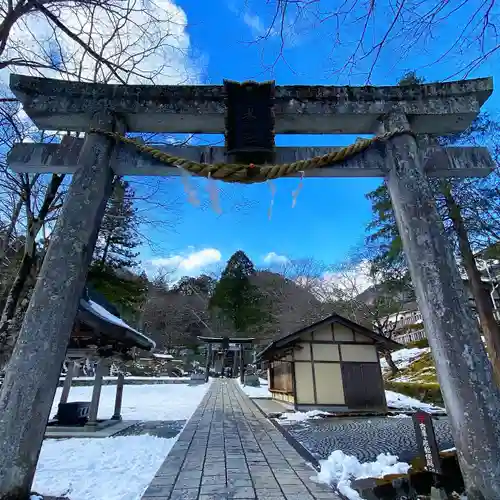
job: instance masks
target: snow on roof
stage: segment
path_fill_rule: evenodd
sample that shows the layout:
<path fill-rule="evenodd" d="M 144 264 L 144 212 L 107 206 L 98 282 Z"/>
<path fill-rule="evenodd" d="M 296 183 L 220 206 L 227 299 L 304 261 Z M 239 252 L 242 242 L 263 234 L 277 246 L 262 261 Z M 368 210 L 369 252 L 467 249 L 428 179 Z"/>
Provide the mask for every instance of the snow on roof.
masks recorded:
<path fill-rule="evenodd" d="M 93 313 L 105 321 L 122 327 L 132 332 L 141 337 L 152 345 L 152 349 L 156 347 L 155 342 L 147 336 L 136 330 L 123 321 L 122 319 L 115 316 L 103 307 L 97 303 L 91 300 L 86 301 L 82 299 L 81 302 L 85 302 Z"/>

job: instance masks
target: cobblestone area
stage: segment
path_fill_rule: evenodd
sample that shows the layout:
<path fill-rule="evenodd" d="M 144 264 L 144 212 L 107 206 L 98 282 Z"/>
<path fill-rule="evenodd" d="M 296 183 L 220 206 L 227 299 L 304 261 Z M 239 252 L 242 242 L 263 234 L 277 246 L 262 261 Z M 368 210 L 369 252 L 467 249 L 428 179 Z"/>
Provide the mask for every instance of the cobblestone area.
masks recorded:
<path fill-rule="evenodd" d="M 328 487 L 314 483 L 309 478 L 316 473 L 305 462 L 274 426 L 262 414 L 238 386 L 234 380 L 214 380 L 211 387 L 143 496 L 143 500 L 163 499 L 168 500 L 226 500 L 230 499 L 247 500 L 307 500 L 322 499 L 339 500 L 337 495 Z"/>
<path fill-rule="evenodd" d="M 175 420 L 173 421 L 146 421 L 140 422 L 114 435 L 114 437 L 123 436 L 146 435 L 150 435 L 162 438 L 171 438 L 176 436 L 181 432 L 186 420 Z"/>
<path fill-rule="evenodd" d="M 379 453 L 387 452 L 399 456 L 400 460 L 408 462 L 417 456 L 417 448 L 412 419 L 407 418 L 365 417 L 363 418 L 333 418 L 317 420 L 312 420 L 299 424 L 286 425 L 285 429 L 318 459 L 326 459 L 332 451 L 339 449 L 347 454 L 356 456 L 360 461 L 374 461 Z M 450 448 L 454 446 L 450 427 L 446 417 L 439 417 L 433 420 L 437 439 L 441 450 Z"/>

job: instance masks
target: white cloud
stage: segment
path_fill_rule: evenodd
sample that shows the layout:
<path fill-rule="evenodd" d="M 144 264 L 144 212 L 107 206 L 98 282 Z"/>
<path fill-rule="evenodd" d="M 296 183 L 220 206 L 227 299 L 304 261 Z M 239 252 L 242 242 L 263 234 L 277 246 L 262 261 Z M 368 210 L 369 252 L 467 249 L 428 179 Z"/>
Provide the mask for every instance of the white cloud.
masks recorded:
<path fill-rule="evenodd" d="M 325 272 L 321 278 L 332 287 L 345 292 L 351 295 L 359 294 L 375 284 L 374 283 L 370 275 L 370 261 L 363 261 L 354 266 L 338 272 Z"/>
<path fill-rule="evenodd" d="M 214 248 L 206 248 L 204 249 L 183 254 L 178 254 L 163 258 L 152 259 L 148 264 L 148 269 L 154 272 L 155 270 L 162 269 L 172 274 L 173 281 L 183 276 L 197 276 L 211 266 L 221 261 L 222 256 L 220 251 Z"/>
<path fill-rule="evenodd" d="M 268 30 L 259 16 L 255 14 L 249 12 L 245 12 L 243 16 L 243 21 L 250 29 L 254 37 L 255 36 L 265 36 Z"/>
<path fill-rule="evenodd" d="M 128 79 L 128 83 L 147 83 L 151 76 L 157 84 L 172 84 L 198 81 L 200 72 L 192 58 L 189 37 L 186 30 L 187 20 L 185 12 L 171 0 L 140 0 L 136 3 L 124 3 L 120 0 L 111 0 L 105 3 L 109 8 L 105 10 L 98 7 L 92 9 L 95 15 L 89 18 L 89 10 L 64 4 L 52 11 L 62 23 L 106 60 L 131 70 L 135 66 L 136 74 Z M 35 13 L 24 16 L 13 27 L 2 59 L 28 59 L 42 65 L 55 64 L 57 69 L 7 68 L 0 73 L 0 79 L 7 81 L 9 72 L 14 72 L 77 80 L 118 82 L 106 65 L 96 63 L 94 58 L 81 46 L 58 29 L 54 30 L 43 14 Z M 124 14 L 128 14 L 128 22 L 123 19 Z M 113 36 L 118 27 L 119 37 Z M 65 71 L 65 77 L 57 66 Z"/>
<path fill-rule="evenodd" d="M 270 265 L 283 265 L 289 262 L 289 258 L 283 255 L 278 255 L 277 253 L 273 252 L 269 252 L 268 254 L 264 256 L 263 260 L 265 264 Z"/>

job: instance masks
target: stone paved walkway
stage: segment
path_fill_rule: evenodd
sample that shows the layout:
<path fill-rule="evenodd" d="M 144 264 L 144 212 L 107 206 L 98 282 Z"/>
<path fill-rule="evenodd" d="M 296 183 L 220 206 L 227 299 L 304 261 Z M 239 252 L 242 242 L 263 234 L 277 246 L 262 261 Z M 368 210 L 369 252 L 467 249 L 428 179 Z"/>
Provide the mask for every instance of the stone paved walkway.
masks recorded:
<path fill-rule="evenodd" d="M 315 472 L 266 418 L 243 392 L 234 380 L 220 380 L 216 379 L 183 431 L 174 447 L 143 496 L 143 500 L 163 499 L 168 500 L 226 500 L 230 499 L 247 500 L 263 499 L 268 500 L 307 500 L 322 499 L 339 500 L 338 496 L 326 486 L 317 484 L 309 479 Z"/>

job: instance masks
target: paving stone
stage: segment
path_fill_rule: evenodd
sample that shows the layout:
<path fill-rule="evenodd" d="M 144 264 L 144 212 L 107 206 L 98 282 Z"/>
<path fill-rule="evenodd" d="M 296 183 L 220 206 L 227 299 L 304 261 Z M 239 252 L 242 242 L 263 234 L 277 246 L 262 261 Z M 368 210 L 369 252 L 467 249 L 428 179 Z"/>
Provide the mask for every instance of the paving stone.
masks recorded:
<path fill-rule="evenodd" d="M 290 474 L 275 474 L 276 479 L 279 484 L 282 485 L 294 485 L 298 484 L 299 485 L 303 484 L 301 480 L 296 474 Z"/>
<path fill-rule="evenodd" d="M 190 489 L 199 488 L 200 484 L 200 478 L 198 477 L 188 477 L 184 478 L 179 478 L 175 483 L 175 488 L 178 489 Z"/>
<path fill-rule="evenodd" d="M 226 473 L 221 475 L 207 476 L 203 476 L 201 480 L 202 487 L 204 485 L 222 484 L 226 485 Z"/>
<path fill-rule="evenodd" d="M 283 495 L 283 494 L 280 490 L 272 489 L 256 489 L 256 495 L 259 500 L 287 500 L 287 497 Z M 290 497 L 290 500 L 299 500 L 299 497 Z"/>
<path fill-rule="evenodd" d="M 158 476 L 158 475 L 154 477 L 152 483 L 151 481 L 151 485 L 160 486 L 173 486 L 176 482 L 176 476 Z"/>
<path fill-rule="evenodd" d="M 230 492 L 232 498 L 236 499 L 240 499 L 255 498 L 256 495 L 253 487 L 236 487 L 238 488 L 231 489 Z"/>
<path fill-rule="evenodd" d="M 253 484 L 250 478 L 246 479 L 247 478 L 229 478 L 227 482 L 228 486 L 228 488 L 236 488 L 249 487 L 253 487 Z"/>
<path fill-rule="evenodd" d="M 226 494 L 228 493 L 228 489 L 226 485 L 225 480 L 223 483 L 217 484 L 208 484 L 202 485 L 201 489 L 200 494 Z"/>
<path fill-rule="evenodd" d="M 226 494 L 220 495 L 222 494 L 203 494 L 205 495 L 200 495 L 197 500 L 228 500 L 232 497 Z"/>
<path fill-rule="evenodd" d="M 170 500 L 198 500 L 199 496 L 199 489 L 182 489 L 176 490 L 174 489 L 170 497 Z"/>
<path fill-rule="evenodd" d="M 182 469 L 178 475 L 178 479 L 184 479 L 182 480 L 191 479 L 201 479 L 202 473 L 202 468 L 195 470 L 188 470 Z"/>
<path fill-rule="evenodd" d="M 168 498 L 173 488 L 172 486 L 164 485 L 158 485 L 150 484 L 145 493 L 143 498 Z"/>

